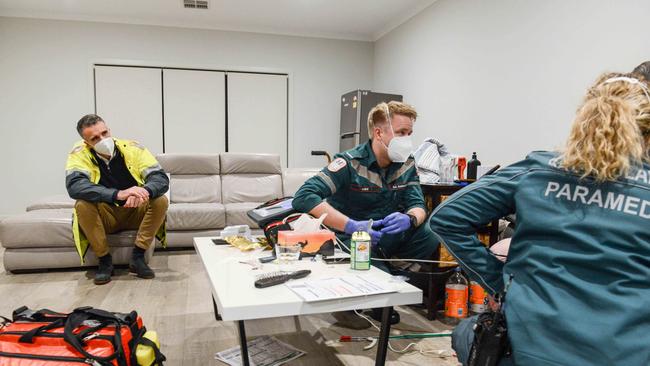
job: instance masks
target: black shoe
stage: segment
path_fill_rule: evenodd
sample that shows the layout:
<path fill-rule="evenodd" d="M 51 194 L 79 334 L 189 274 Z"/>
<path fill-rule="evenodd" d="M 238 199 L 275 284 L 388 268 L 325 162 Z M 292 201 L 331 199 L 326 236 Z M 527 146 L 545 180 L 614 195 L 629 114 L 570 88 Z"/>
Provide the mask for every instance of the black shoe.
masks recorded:
<path fill-rule="evenodd" d="M 131 260 L 129 264 L 129 271 L 136 274 L 140 278 L 147 279 L 151 279 L 155 277 L 155 273 L 151 269 L 145 262 L 144 257 L 134 256 Z"/>
<path fill-rule="evenodd" d="M 395 311 L 393 307 L 391 307 L 390 310 L 390 315 L 389 320 L 391 325 L 394 325 L 399 323 L 401 319 L 399 313 Z M 371 318 L 375 320 L 376 321 L 381 322 L 382 320 L 382 316 L 383 308 L 373 308 L 370 313 Z"/>
<path fill-rule="evenodd" d="M 331 314 L 336 320 L 336 325 L 342 327 L 350 329 L 359 330 L 367 329 L 371 327 L 370 322 L 356 314 L 355 311 L 349 310 L 351 311 L 343 311 L 335 312 Z"/>
<path fill-rule="evenodd" d="M 111 282 L 111 276 L 113 272 L 112 258 L 110 254 L 107 255 L 100 257 L 99 260 L 98 268 L 95 275 L 94 280 L 94 284 L 98 285 L 102 285 Z"/>

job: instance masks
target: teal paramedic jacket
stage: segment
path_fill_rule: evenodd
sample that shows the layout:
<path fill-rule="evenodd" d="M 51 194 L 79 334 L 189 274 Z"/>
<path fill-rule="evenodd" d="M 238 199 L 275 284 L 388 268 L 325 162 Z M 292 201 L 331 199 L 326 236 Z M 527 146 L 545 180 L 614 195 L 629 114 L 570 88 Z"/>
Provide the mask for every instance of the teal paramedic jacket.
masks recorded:
<path fill-rule="evenodd" d="M 293 207 L 300 212 L 309 212 L 326 198 L 329 204 L 345 215 L 355 220 L 382 219 L 389 214 L 395 212 L 405 212 L 415 207 L 426 208 L 416 169 L 414 160 L 412 156 L 404 163 L 391 163 L 385 170 L 379 167 L 369 141 L 337 155 L 332 162 L 315 176 L 308 179 L 295 195 L 293 201 Z"/>
<path fill-rule="evenodd" d="M 650 168 L 647 164 L 617 181 L 598 184 L 559 169 L 557 154 L 546 152 L 534 152 L 522 161 L 481 179 L 453 195 L 434 211 L 430 219 L 431 227 L 473 280 L 479 281 L 491 293 L 503 290 L 505 282 L 513 275 L 506 299 L 505 310 L 514 361 L 517 365 L 650 365 Z M 516 228 L 505 265 L 490 254 L 474 235 L 475 227 L 515 212 L 517 216 Z"/>

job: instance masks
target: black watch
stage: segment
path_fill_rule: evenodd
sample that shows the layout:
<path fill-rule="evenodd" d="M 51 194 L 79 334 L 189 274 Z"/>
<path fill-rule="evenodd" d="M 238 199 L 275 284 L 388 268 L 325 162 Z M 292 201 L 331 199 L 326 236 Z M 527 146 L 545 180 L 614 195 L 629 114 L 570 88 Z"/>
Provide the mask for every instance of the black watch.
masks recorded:
<path fill-rule="evenodd" d="M 411 229 L 412 228 L 416 228 L 418 225 L 418 221 L 416 216 L 412 214 L 408 214 L 407 212 L 407 216 L 409 216 L 410 222 Z"/>

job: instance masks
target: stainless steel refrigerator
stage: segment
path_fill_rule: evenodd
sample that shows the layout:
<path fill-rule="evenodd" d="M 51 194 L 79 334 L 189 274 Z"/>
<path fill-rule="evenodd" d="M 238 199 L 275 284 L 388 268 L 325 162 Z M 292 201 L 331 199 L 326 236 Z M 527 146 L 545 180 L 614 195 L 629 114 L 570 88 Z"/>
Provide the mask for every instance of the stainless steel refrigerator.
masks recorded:
<path fill-rule="evenodd" d="M 365 90 L 355 90 L 342 95 L 341 104 L 340 137 L 339 151 L 341 152 L 350 149 L 359 144 L 369 140 L 367 126 L 368 113 L 373 107 L 382 102 L 397 101 L 401 102 L 403 98 L 401 95 L 381 93 Z"/>

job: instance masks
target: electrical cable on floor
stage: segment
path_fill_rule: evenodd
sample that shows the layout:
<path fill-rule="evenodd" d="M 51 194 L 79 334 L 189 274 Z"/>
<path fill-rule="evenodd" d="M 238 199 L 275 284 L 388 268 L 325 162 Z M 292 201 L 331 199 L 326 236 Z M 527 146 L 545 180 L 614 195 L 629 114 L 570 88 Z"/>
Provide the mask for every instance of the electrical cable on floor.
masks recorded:
<path fill-rule="evenodd" d="M 388 262 L 399 261 L 420 262 L 427 263 L 450 264 L 458 265 L 456 262 L 415 259 L 393 259 L 375 258 L 373 257 L 370 259 L 375 260 Z M 451 357 L 453 355 L 445 354 L 446 350 L 425 350 L 418 347 L 415 351 L 425 356 L 433 354 L 438 357 L 444 358 L 445 357 Z M 388 343 L 388 348 L 393 352 L 400 354 L 408 353 L 410 349 L 417 346 L 417 343 L 410 342 L 406 347 L 401 350 L 394 349 L 389 340 Z M 350 251 L 340 239 L 335 234 L 335 246 L 339 248 L 342 251 L 350 254 Z M 369 322 L 377 331 L 381 331 L 380 327 L 374 324 L 372 320 L 359 312 L 358 310 L 354 310 L 355 314 Z M 373 338 L 370 345 L 363 348 L 366 349 L 372 349 L 378 340 L 378 338 Z M 321 223 L 321 227 L 325 229 L 330 230 L 328 227 Z M 451 336 L 451 334 L 445 335 L 438 334 L 434 336 Z"/>
<path fill-rule="evenodd" d="M 444 355 L 445 350 L 425 350 L 419 347 L 412 351 L 409 349 L 417 347 L 417 343 L 410 343 L 404 348 L 400 350 L 394 349 L 389 340 L 388 343 L 388 348 L 393 352 L 400 354 L 404 354 L 410 352 L 416 351 L 422 355 L 428 355 L 436 353 L 438 357 L 450 357 L 453 355 Z M 354 310 L 355 314 L 369 322 L 377 331 L 381 331 L 380 327 L 379 327 L 368 317 L 362 314 L 358 310 Z M 363 348 L 366 349 L 370 349 L 374 347 L 378 340 L 378 338 L 373 338 L 370 345 Z M 447 335 L 438 334 L 435 336 L 451 336 L 451 332 Z"/>

